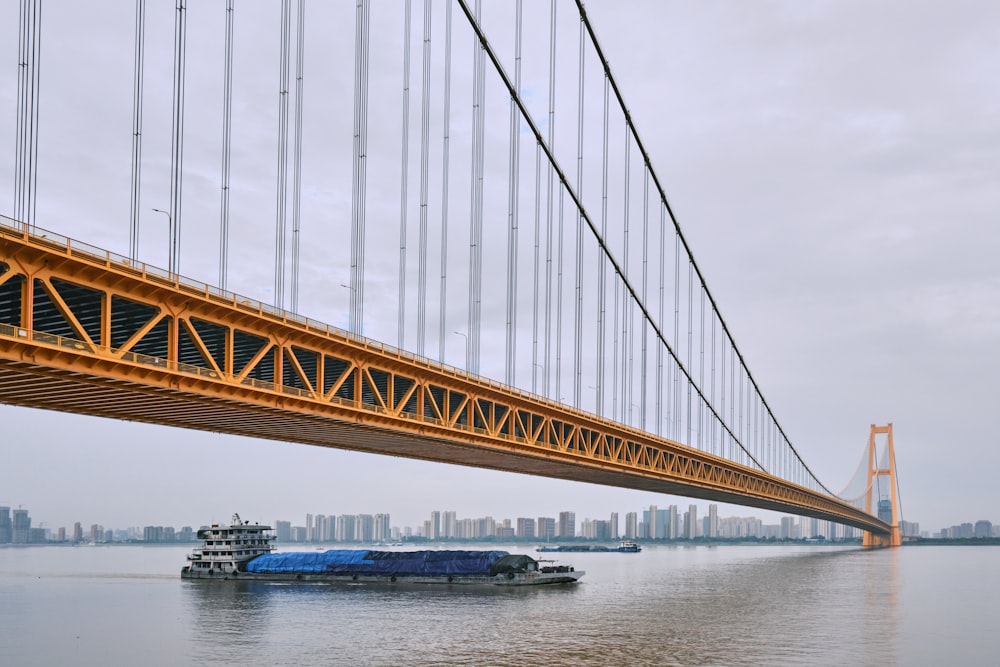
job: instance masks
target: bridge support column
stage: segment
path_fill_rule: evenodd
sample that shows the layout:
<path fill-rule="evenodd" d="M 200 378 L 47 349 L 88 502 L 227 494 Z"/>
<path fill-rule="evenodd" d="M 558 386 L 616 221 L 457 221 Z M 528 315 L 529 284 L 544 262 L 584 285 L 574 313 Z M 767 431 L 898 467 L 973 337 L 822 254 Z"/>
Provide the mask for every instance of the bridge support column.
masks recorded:
<path fill-rule="evenodd" d="M 880 535 L 865 531 L 863 535 L 863 547 L 894 547 L 901 546 L 902 540 L 898 499 L 892 425 L 891 423 L 884 426 L 871 425 L 868 447 L 868 473 L 865 511 L 871 514 L 876 514 L 887 521 L 891 527 L 891 532 L 888 536 Z M 880 476 L 888 476 L 890 491 L 890 499 L 876 498 L 877 508 L 873 513 L 872 502 L 876 478 Z M 877 462 L 875 437 L 881 434 L 887 435 L 888 441 L 887 461 Z M 885 516 L 884 502 L 888 502 L 888 509 L 892 516 Z"/>

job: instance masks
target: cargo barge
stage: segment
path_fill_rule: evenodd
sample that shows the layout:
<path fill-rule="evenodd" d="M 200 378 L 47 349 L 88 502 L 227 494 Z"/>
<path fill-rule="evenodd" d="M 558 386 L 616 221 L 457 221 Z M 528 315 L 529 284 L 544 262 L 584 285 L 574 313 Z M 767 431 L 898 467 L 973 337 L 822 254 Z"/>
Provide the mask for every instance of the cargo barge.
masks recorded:
<path fill-rule="evenodd" d="M 618 547 L 610 547 L 598 545 L 570 545 L 548 546 L 541 546 L 536 549 L 536 552 L 549 553 L 566 553 L 570 552 L 577 553 L 611 552 L 630 553 L 636 553 L 641 552 L 642 548 L 635 542 L 626 540 L 621 542 Z"/>
<path fill-rule="evenodd" d="M 585 573 L 568 565 L 558 565 L 505 551 L 437 550 L 403 551 L 357 550 L 333 550 L 309 552 L 276 552 L 272 542 L 274 536 L 270 526 L 241 520 L 239 515 L 234 515 L 231 525 L 216 524 L 198 531 L 197 536 L 203 543 L 188 556 L 189 564 L 181 569 L 181 579 L 311 582 L 446 584 L 471 584 L 511 586 L 576 583 Z"/>

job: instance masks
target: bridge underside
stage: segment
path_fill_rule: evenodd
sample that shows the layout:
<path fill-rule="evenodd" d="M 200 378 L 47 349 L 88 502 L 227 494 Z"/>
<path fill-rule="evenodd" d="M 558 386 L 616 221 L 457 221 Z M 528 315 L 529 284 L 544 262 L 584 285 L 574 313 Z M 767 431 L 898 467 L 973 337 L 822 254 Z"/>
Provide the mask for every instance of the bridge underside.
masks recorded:
<path fill-rule="evenodd" d="M 0 225 L 0 403 L 494 469 L 719 501 L 827 519 L 886 535 L 889 525 L 842 501 L 740 464 L 429 361 L 232 295 L 191 283 L 91 248 L 81 249 L 49 232 L 45 239 Z"/>
<path fill-rule="evenodd" d="M 594 465 L 581 466 L 580 462 L 547 457 L 542 458 L 532 451 L 502 450 L 449 441 L 437 435 L 403 434 L 373 425 L 351 423 L 304 413 L 295 409 L 294 400 L 284 407 L 267 407 L 236 403 L 225 399 L 210 399 L 165 387 L 150 387 L 122 381 L 108 382 L 106 378 L 73 371 L 57 371 L 26 363 L 3 361 L 0 365 L 0 403 L 260 438 L 322 446 L 557 478 L 710 500 L 804 514 L 802 509 L 777 500 L 748 497 L 733 491 L 692 486 L 690 482 L 673 481 Z"/>

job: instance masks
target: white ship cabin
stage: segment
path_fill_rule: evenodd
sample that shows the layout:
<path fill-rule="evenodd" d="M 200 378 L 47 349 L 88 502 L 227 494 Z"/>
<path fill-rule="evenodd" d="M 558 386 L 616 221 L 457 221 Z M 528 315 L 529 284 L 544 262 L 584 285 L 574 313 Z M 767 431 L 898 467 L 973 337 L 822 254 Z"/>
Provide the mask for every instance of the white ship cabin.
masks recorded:
<path fill-rule="evenodd" d="M 198 539 L 203 540 L 203 545 L 188 556 L 191 571 L 216 575 L 245 570 L 245 564 L 258 556 L 275 550 L 271 542 L 275 537 L 270 526 L 242 521 L 237 513 L 233 518 L 231 525 L 214 524 L 208 528 L 200 528 L 197 533 Z"/>

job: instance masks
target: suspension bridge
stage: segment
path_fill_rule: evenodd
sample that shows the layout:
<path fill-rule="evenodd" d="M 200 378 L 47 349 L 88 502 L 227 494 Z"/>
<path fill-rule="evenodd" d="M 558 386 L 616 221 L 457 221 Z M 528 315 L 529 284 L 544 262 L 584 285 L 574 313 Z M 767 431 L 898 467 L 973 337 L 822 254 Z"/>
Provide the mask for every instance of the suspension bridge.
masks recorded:
<path fill-rule="evenodd" d="M 116 43 L 129 45 L 131 71 L 119 70 L 123 92 L 98 113 L 130 119 L 131 163 L 77 138 L 74 149 L 94 154 L 95 173 L 78 173 L 82 182 L 113 172 L 123 177 L 122 202 L 91 213 L 122 243 L 117 252 L 73 237 L 74 219 L 45 215 L 45 202 L 63 196 L 44 189 L 47 164 L 39 144 L 51 115 L 87 113 L 73 106 L 46 115 L 47 100 L 61 96 L 42 78 L 46 27 L 69 7 L 21 0 L 18 15 L 18 77 L 12 212 L 0 219 L 0 403 L 473 466 L 720 501 L 821 518 L 863 529 L 867 545 L 899 545 L 899 514 L 891 426 L 871 426 L 860 494 L 835 493 L 813 473 L 782 429 L 719 310 L 671 207 L 583 2 L 500 3 L 460 0 L 320 6 L 304 2 L 198 4 L 137 1 L 130 22 L 118 21 Z M 166 268 L 158 268 L 140 242 L 143 221 L 166 221 Z M 873 491 L 886 476 L 892 492 L 888 512 Z M 265 152 L 241 127 L 270 133 Z M 219 70 L 206 84 L 186 63 Z M 877 455 L 876 437 L 887 436 L 888 454 Z"/>

